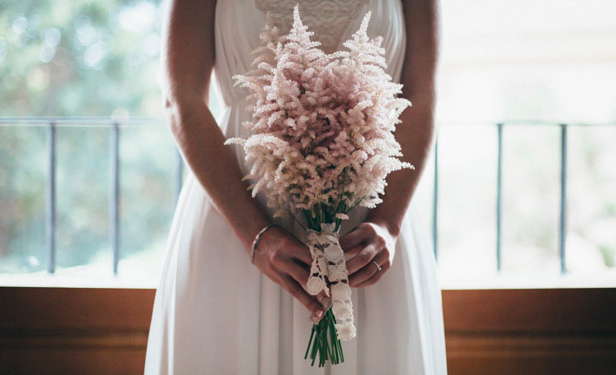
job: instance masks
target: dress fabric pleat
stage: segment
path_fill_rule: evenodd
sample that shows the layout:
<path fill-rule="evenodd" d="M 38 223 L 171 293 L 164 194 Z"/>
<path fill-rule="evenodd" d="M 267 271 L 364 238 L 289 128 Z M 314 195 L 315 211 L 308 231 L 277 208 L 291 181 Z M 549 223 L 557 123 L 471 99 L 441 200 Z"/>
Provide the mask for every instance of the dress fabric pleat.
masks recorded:
<path fill-rule="evenodd" d="M 394 264 L 376 284 L 363 288 L 353 288 L 352 300 L 358 336 L 352 340 L 341 342 L 346 361 L 340 365 L 312 366 L 304 357 L 312 326 L 307 309 L 282 288 L 264 275 L 254 266 L 230 226 L 214 207 L 202 186 L 189 171 L 178 202 L 171 228 L 159 285 L 156 292 L 147 346 L 145 375 L 231 374 L 236 375 L 314 374 L 349 375 L 443 375 L 447 373 L 441 296 L 432 246 L 414 202 L 408 208 L 396 246 Z M 250 52 L 260 44 L 259 35 L 267 17 L 255 4 L 255 0 L 218 0 L 216 8 L 215 37 L 216 52 L 213 82 L 225 107 L 217 121 L 226 137 L 247 137 L 250 133 L 242 123 L 250 119 L 244 89 L 233 85 L 232 75 L 248 72 L 254 57 Z M 387 72 L 395 82 L 399 82 L 406 42 L 401 0 L 372 0 L 356 3 L 360 8 L 340 38 L 340 45 L 358 29 L 365 12 L 373 10 L 368 32 L 369 37 L 382 36 L 388 65 Z M 364 220 L 369 209 L 359 208 L 351 212 L 350 219 L 344 222 L 340 232 L 342 236 Z M 291 219 L 275 218 L 276 222 L 305 242 L 304 230 Z M 251 169 L 240 146 L 226 146 L 233 148 L 243 175 Z M 265 205 L 266 198 L 261 192 L 256 198 L 272 218 L 274 212 Z M 306 18 L 319 21 L 318 14 Z M 341 5 L 348 6 L 349 0 L 344 0 Z"/>

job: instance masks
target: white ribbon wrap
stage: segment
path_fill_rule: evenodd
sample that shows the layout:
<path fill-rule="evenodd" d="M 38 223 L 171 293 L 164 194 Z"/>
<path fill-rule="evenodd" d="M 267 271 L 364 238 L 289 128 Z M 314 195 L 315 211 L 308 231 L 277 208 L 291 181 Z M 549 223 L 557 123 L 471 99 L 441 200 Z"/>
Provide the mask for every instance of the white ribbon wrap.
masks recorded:
<path fill-rule="evenodd" d="M 353 310 L 350 287 L 348 283 L 348 272 L 344 255 L 339 242 L 339 233 L 335 229 L 335 223 L 328 224 L 322 223 L 320 233 L 313 230 L 308 230 L 308 244 L 313 260 L 311 267 L 310 276 L 307 283 L 307 291 L 312 295 L 316 295 L 323 291 L 329 296 L 331 290 L 332 311 L 336 319 L 335 326 L 340 340 L 348 341 L 356 337 L 356 329 L 354 325 Z M 328 288 L 325 278 L 330 282 L 330 287 Z"/>

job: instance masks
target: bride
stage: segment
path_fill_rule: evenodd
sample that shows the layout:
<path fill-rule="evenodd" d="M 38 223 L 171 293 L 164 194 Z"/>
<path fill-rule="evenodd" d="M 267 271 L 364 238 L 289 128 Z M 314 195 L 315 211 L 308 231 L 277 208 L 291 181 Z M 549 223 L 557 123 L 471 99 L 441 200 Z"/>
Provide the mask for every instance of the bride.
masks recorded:
<path fill-rule="evenodd" d="M 442 375 L 447 373 L 441 299 L 434 256 L 425 229 L 412 199 L 429 151 L 434 131 L 435 78 L 438 43 L 438 0 L 192 0 L 169 0 L 165 6 L 163 89 L 166 119 L 190 171 L 179 199 L 169 237 L 164 265 L 154 304 L 145 363 L 145 374 L 433 374 Z M 373 209 L 356 208 L 342 226 L 340 243 L 346 254 L 358 337 L 342 344 L 346 362 L 322 368 L 312 367 L 304 357 L 312 324 L 309 317 L 323 314 L 323 306 L 304 290 L 312 261 L 303 230 L 290 219 L 274 218 L 262 193 L 253 200 L 242 177 L 251 169 L 240 147 L 223 146 L 226 138 L 250 135 L 242 123 L 250 118 L 244 89 L 233 87 L 232 76 L 249 71 L 260 32 L 266 22 L 278 26 L 283 34 L 289 30 L 296 1 L 303 20 L 326 53 L 336 50 L 355 32 L 368 9 L 373 12 L 368 31 L 369 37 L 382 36 L 388 66 L 386 71 L 394 81 L 404 84 L 402 95 L 414 104 L 401 114 L 395 135 L 402 147 L 403 161 L 411 162 L 417 170 L 394 172 L 388 176 L 383 202 Z M 216 120 L 208 109 L 210 84 L 214 84 L 224 103 L 224 112 Z M 251 263 L 251 252 L 258 233 L 260 237 Z"/>

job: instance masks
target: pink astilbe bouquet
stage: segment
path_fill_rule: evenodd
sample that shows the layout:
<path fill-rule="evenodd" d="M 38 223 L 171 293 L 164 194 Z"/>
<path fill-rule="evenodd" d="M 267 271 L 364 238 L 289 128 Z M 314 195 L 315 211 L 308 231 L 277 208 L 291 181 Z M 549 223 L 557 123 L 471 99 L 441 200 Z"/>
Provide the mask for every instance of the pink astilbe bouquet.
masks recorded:
<path fill-rule="evenodd" d="M 333 364 L 344 360 L 339 339 L 350 340 L 355 336 L 350 290 L 344 256 L 337 239 L 341 220 L 348 219 L 348 213 L 358 205 L 371 208 L 380 202 L 386 183 L 385 178 L 390 172 L 414 166 L 400 160 L 401 150 L 393 135 L 400 114 L 411 102 L 397 97 L 403 85 L 394 83 L 386 71 L 385 50 L 381 47 L 382 37 L 370 39 L 366 33 L 371 13 L 366 14 L 358 31 L 344 45 L 348 50 L 326 54 L 319 48 L 320 42 L 309 40 L 313 33 L 301 23 L 297 5 L 294 10 L 294 24 L 287 36 L 279 36 L 277 27 L 266 26 L 261 35 L 262 44 L 253 63 L 258 68 L 244 75 L 233 76 L 237 82 L 250 90 L 249 100 L 254 119 L 244 123 L 253 133 L 248 139 L 232 138 L 224 143 L 243 145 L 247 160 L 254 162 L 250 174 L 243 178 L 255 181 L 251 186 L 253 197 L 262 189 L 268 195 L 268 206 L 276 208 L 276 216 L 292 215 L 301 225 L 298 214 L 305 219 L 313 262 L 307 288 L 311 295 L 325 293 L 328 310 L 323 319 L 314 324 L 311 339 L 313 364 L 318 352 L 321 367 L 329 357 Z"/>

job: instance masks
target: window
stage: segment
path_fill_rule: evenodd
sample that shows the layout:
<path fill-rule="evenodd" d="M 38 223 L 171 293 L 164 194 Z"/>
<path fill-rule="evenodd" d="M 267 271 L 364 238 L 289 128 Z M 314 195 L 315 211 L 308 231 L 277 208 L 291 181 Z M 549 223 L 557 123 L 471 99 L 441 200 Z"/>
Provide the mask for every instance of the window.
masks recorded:
<path fill-rule="evenodd" d="M 612 99 L 616 94 L 616 47 L 613 36 L 616 32 L 615 5 L 607 1 L 580 2 L 576 1 L 488 1 L 458 2 L 444 0 L 442 4 L 443 35 L 437 116 L 439 125 L 438 158 L 438 257 L 441 280 L 445 288 L 484 287 L 614 286 L 616 243 L 613 228 L 616 223 L 615 208 L 616 170 L 610 164 L 616 155 L 611 145 L 616 139 L 616 110 Z M 421 201 L 426 223 L 433 222 L 434 164 L 421 182 Z M 500 170 L 501 206 L 497 207 Z M 497 229 L 497 212 L 500 208 L 500 238 Z M 563 193 L 564 214 L 561 218 L 561 197 Z M 564 227 L 564 238 L 560 238 L 561 219 Z M 502 163 L 499 169 L 499 143 Z M 561 176 L 563 162 L 565 175 Z"/>
<path fill-rule="evenodd" d="M 539 5 L 480 1 L 469 3 L 443 2 L 443 38 L 439 85 L 437 179 L 433 154 L 416 195 L 426 224 L 434 237 L 443 287 L 612 286 L 615 272 L 616 238 L 610 229 L 616 222 L 616 172 L 611 165 L 616 131 L 613 98 L 616 94 L 616 50 L 612 41 L 616 22 L 605 7 L 615 7 L 608 1 L 592 8 L 575 1 L 557 2 L 546 0 Z M 34 282 L 53 270 L 55 282 L 81 275 L 90 280 L 115 280 L 114 272 L 129 284 L 155 286 L 164 255 L 166 237 L 184 170 L 171 136 L 162 120 L 158 80 L 160 4 L 150 1 L 101 3 L 87 0 L 72 8 L 55 2 L 7 3 L 0 40 L 1 103 L 0 108 L 0 210 L 0 272 L 9 283 Z M 213 92 L 214 114 L 221 109 Z"/>
<path fill-rule="evenodd" d="M 0 273 L 5 275 L 28 274 L 28 278 L 17 278 L 16 283 L 38 279 L 53 269 L 57 281 L 70 276 L 86 276 L 82 280 L 108 279 L 114 270 L 114 251 L 113 186 L 114 145 L 118 147 L 119 225 L 117 248 L 121 249 L 119 266 L 137 282 L 143 278 L 146 271 L 159 269 L 166 235 L 175 203 L 176 179 L 170 178 L 177 163 L 175 146 L 161 120 L 161 103 L 158 81 L 159 40 L 161 17 L 159 3 L 154 1 L 112 2 L 83 1 L 70 6 L 57 2 L 5 2 L 0 20 L 0 102 L 0 181 L 0 221 Z M 53 199 L 49 199 L 53 180 Z"/>

